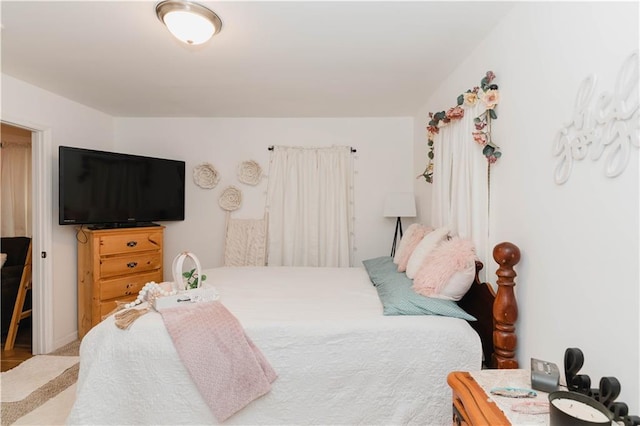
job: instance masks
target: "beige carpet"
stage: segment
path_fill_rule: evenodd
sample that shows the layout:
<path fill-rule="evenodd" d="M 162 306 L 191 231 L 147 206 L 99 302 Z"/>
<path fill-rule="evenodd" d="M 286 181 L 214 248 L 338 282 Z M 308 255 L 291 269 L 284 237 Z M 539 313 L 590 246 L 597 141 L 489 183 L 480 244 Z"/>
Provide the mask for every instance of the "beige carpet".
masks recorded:
<path fill-rule="evenodd" d="M 2 426 L 11 424 L 28 425 L 63 425 L 71 409 L 75 396 L 75 384 L 77 380 L 79 366 L 78 361 L 79 341 L 75 341 L 47 355 L 35 356 L 11 370 L 2 373 L 0 380 L 0 386 L 2 391 L 1 422 Z"/>

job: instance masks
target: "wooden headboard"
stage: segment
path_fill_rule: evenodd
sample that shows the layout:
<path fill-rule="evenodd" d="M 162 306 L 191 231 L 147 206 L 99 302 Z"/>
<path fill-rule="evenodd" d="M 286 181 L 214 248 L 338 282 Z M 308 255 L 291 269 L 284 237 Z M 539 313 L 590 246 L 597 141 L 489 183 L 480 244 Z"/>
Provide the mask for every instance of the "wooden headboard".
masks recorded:
<path fill-rule="evenodd" d="M 494 247 L 493 256 L 499 267 L 496 272 L 498 289 L 496 293 L 490 284 L 479 282 L 478 273 L 484 267 L 481 262 L 476 261 L 476 274 L 474 283 L 466 294 L 458 303 L 464 310 L 475 317 L 477 321 L 468 322 L 481 337 L 484 359 L 484 366 L 488 368 L 511 369 L 518 369 L 518 363 L 515 357 L 517 338 L 515 324 L 518 314 L 518 309 L 514 291 L 516 273 L 513 268 L 520 261 L 520 249 L 510 242 L 503 242 Z"/>

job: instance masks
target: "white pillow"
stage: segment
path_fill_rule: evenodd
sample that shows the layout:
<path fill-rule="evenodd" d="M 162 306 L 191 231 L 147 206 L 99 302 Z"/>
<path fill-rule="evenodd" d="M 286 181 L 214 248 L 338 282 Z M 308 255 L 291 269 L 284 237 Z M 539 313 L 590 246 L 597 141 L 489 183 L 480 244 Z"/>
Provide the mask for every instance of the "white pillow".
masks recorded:
<path fill-rule="evenodd" d="M 407 265 L 410 258 L 413 252 L 418 245 L 422 240 L 426 234 L 433 231 L 433 228 L 423 226 L 413 233 L 411 240 L 409 240 L 398 258 L 397 267 L 398 272 L 406 272 Z"/>
<path fill-rule="evenodd" d="M 437 245 L 446 238 L 449 231 L 449 227 L 441 227 L 425 235 L 421 242 L 417 245 L 407 263 L 406 274 L 409 278 L 413 279 L 424 260 Z"/>
<path fill-rule="evenodd" d="M 7 254 L 5 253 L 1 253 L 0 255 L 0 259 L 1 263 L 0 267 L 3 267 L 7 259 Z"/>

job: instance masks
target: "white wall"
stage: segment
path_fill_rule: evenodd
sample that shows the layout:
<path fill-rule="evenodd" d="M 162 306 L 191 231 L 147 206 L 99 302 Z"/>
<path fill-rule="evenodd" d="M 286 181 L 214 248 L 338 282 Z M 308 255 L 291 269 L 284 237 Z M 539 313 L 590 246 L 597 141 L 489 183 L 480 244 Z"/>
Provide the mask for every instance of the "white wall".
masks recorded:
<path fill-rule="evenodd" d="M 616 376 L 622 383 L 622 394 L 618 400 L 626 402 L 634 415 L 640 412 L 640 400 L 639 233 L 639 192 L 638 149 L 632 148 L 631 161 L 623 174 L 615 179 L 604 177 L 604 161 L 587 159 L 575 163 L 569 181 L 563 185 L 554 184 L 553 173 L 558 160 L 553 155 L 553 138 L 563 124 L 571 120 L 579 84 L 591 73 L 597 76 L 596 96 L 614 90 L 617 74 L 624 60 L 638 45 L 638 3 L 588 2 L 519 3 L 426 103 L 415 116 L 417 129 L 422 129 L 428 120 L 427 113 L 454 106 L 457 95 L 477 84 L 488 69 L 496 73 L 501 96 L 497 120 L 493 123 L 494 141 L 502 148 L 503 156 L 492 170 L 491 242 L 512 241 L 520 247 L 523 257 L 517 268 L 516 291 L 520 308 L 517 329 L 519 335 L 518 358 L 521 366 L 527 368 L 531 356 L 552 361 L 562 366 L 565 348 L 580 347 L 586 357 L 582 372 L 591 376 L 595 387 L 602 376 Z M 426 153 L 424 132 L 416 132 L 414 146 L 416 174 L 422 173 Z M 430 194 L 421 180 L 415 190 L 426 198 Z M 428 213 L 419 218 L 428 222 Z"/>
<path fill-rule="evenodd" d="M 52 350 L 77 339 L 77 271 L 76 263 L 77 247 L 74 227 L 58 225 L 58 145 L 78 146 L 97 149 L 110 149 L 113 142 L 113 119 L 109 116 L 6 75 L 2 73 L 2 120 L 41 131 L 51 132 L 51 175 L 47 177 L 51 184 L 52 200 L 51 222 L 52 230 L 51 252 L 45 260 L 34 254 L 34 262 L 50 262 L 53 270 L 52 290 L 53 300 L 53 346 Z M 34 287 L 40 284 L 34 281 Z"/>
<path fill-rule="evenodd" d="M 53 349 L 59 347 L 75 339 L 77 335 L 77 278 L 76 263 L 77 255 L 75 227 L 58 226 L 58 182 L 57 151 L 59 145 L 74 146 L 180 159 L 187 161 L 187 201 L 185 222 L 167 223 L 165 261 L 170 263 L 177 252 L 188 249 L 197 253 L 207 268 L 221 265 L 223 258 L 224 213 L 217 204 L 219 193 L 228 185 L 236 185 L 244 191 L 243 207 L 233 214 L 239 217 L 259 217 L 263 214 L 266 185 L 266 180 L 256 187 L 239 184 L 236 178 L 236 167 L 239 162 L 250 159 L 258 161 L 268 174 L 269 145 L 327 146 L 332 144 L 353 146 L 358 150 L 354 157 L 356 173 L 355 184 L 356 250 L 353 263 L 358 266 L 363 259 L 387 254 L 390 249 L 395 222 L 382 216 L 384 196 L 391 191 L 410 191 L 412 184 L 413 118 L 290 119 L 117 119 L 3 74 L 2 79 L 2 121 L 51 133 L 51 171 L 50 180 L 52 207 L 51 215 L 52 237 L 51 252 L 45 262 L 50 262 L 53 272 Z M 204 190 L 194 185 L 191 175 L 194 166 L 205 161 L 214 164 L 223 178 L 214 190 Z M 165 278 L 169 280 L 170 268 L 166 268 Z M 34 261 L 44 261 L 34 256 Z"/>
<path fill-rule="evenodd" d="M 296 118 L 286 119 L 258 118 L 118 118 L 115 125 L 116 150 L 123 152 L 186 160 L 186 218 L 184 222 L 166 222 L 164 265 L 169 265 L 177 253 L 186 250 L 194 252 L 201 261 L 203 268 L 223 265 L 223 246 L 226 212 L 219 207 L 218 200 L 223 189 L 232 184 L 243 191 L 243 202 L 240 209 L 231 214 L 236 218 L 261 218 L 264 213 L 267 183 L 266 177 L 255 187 L 239 183 L 236 170 L 239 163 L 246 160 L 258 161 L 267 176 L 269 172 L 269 145 L 317 146 L 346 145 L 358 149 L 354 156 L 355 174 L 355 241 L 354 266 L 361 266 L 361 260 L 389 254 L 395 223 L 392 219 L 382 217 L 384 198 L 389 191 L 411 191 L 413 182 L 411 161 L 413 154 L 413 120 L 409 118 Z M 214 189 L 202 189 L 195 185 L 192 178 L 193 167 L 203 162 L 212 163 L 222 177 Z M 165 268 L 165 279 L 170 279 L 170 268 Z"/>

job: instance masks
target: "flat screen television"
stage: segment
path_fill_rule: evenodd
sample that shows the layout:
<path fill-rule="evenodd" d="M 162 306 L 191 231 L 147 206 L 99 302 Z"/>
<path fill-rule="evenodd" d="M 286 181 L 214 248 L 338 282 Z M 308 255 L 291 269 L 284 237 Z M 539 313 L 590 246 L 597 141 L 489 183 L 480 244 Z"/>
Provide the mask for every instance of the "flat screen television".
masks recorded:
<path fill-rule="evenodd" d="M 94 228 L 107 228 L 145 226 L 154 225 L 154 221 L 182 221 L 185 216 L 185 161 L 165 159 L 63 146 L 59 146 L 59 224 L 64 225 L 90 224 Z"/>

